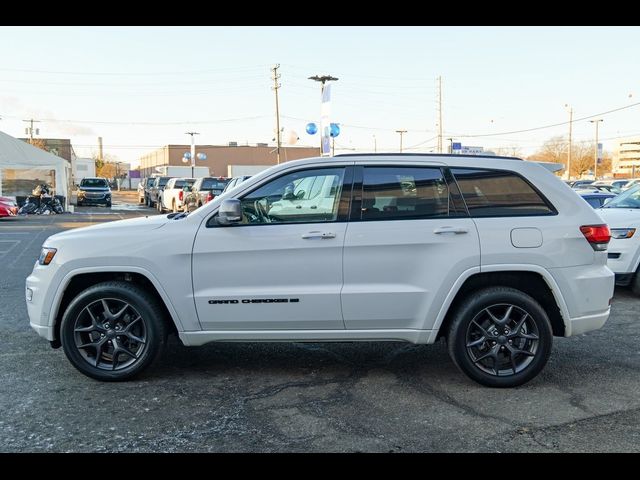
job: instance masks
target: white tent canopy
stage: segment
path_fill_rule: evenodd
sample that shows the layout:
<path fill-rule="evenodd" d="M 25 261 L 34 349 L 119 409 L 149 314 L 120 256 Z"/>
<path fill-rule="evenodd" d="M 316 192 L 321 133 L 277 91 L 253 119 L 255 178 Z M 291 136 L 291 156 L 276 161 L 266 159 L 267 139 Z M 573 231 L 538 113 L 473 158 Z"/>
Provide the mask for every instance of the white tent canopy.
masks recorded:
<path fill-rule="evenodd" d="M 31 178 L 28 172 L 55 171 L 53 186 L 56 195 L 64 195 L 68 201 L 70 193 L 70 173 L 71 165 L 68 161 L 0 131 L 0 195 L 3 195 L 3 185 L 8 185 L 10 176 L 16 185 L 15 179 L 23 179 L 21 184 L 29 184 L 29 191 L 22 191 L 16 194 L 21 195 L 28 195 L 36 185 L 35 178 Z M 16 195 L 15 186 L 13 192 L 5 191 L 5 195 Z M 40 175 L 31 175 L 43 181 Z M 19 187 L 24 190 L 26 187 Z"/>

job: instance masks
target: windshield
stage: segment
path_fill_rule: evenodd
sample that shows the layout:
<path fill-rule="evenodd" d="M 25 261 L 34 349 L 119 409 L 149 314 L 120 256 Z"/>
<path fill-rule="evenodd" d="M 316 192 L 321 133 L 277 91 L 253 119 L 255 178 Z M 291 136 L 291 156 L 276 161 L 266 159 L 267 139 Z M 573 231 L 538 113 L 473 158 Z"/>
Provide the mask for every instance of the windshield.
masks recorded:
<path fill-rule="evenodd" d="M 109 187 L 105 179 L 82 179 L 80 186 L 81 187 L 91 187 L 95 188 L 97 187 L 101 188 L 105 188 Z"/>
<path fill-rule="evenodd" d="M 636 185 L 613 198 L 610 202 L 606 204 L 603 208 L 640 208 L 640 185 Z"/>

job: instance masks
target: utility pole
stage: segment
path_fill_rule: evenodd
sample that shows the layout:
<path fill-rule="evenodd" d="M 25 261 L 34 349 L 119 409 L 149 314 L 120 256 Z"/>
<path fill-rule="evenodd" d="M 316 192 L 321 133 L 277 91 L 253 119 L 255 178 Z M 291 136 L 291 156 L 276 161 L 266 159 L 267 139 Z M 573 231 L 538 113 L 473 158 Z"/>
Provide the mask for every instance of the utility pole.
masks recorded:
<path fill-rule="evenodd" d="M 374 153 L 377 153 L 377 140 L 375 135 L 373 135 L 374 147 Z"/>
<path fill-rule="evenodd" d="M 438 134 L 437 147 L 438 153 L 442 153 L 443 148 L 443 144 L 442 113 L 442 77 L 438 75 Z"/>
<path fill-rule="evenodd" d="M 276 149 L 277 163 L 278 165 L 280 162 L 281 135 L 280 127 L 279 114 L 279 107 L 278 90 L 281 86 L 278 82 L 280 75 L 276 72 L 281 65 L 277 64 L 270 70 L 273 72 L 273 77 L 274 85 L 272 88 L 275 92 L 276 118 L 276 133 L 277 145 Z"/>
<path fill-rule="evenodd" d="M 573 108 L 566 104 L 565 103 L 565 107 L 569 107 L 569 142 L 568 146 L 567 169 L 567 179 L 570 180 L 571 178 L 571 170 L 572 148 L 572 126 Z"/>
<path fill-rule="evenodd" d="M 400 134 L 400 153 L 402 153 L 403 147 L 403 134 L 408 132 L 406 131 L 408 130 L 395 130 L 397 131 L 395 132 Z"/>
<path fill-rule="evenodd" d="M 449 150 L 449 152 L 447 153 L 452 154 L 453 152 L 453 138 L 448 138 L 446 139 L 450 141 Z"/>
<path fill-rule="evenodd" d="M 33 144 L 34 134 L 34 128 L 33 124 L 36 123 L 40 123 L 40 120 L 29 119 L 27 120 L 23 120 L 23 122 L 26 122 L 30 124 L 30 126 L 26 128 L 26 132 L 29 136 L 30 144 Z M 39 134 L 39 129 L 36 129 L 36 134 Z"/>
<path fill-rule="evenodd" d="M 102 137 L 98 137 L 98 145 L 99 152 L 98 154 L 100 163 L 101 162 L 103 162 L 103 142 Z"/>
<path fill-rule="evenodd" d="M 184 133 L 191 136 L 191 147 L 190 151 L 191 159 L 191 163 L 192 173 L 191 178 L 194 178 L 195 156 L 195 140 L 194 136 L 200 134 L 197 132 L 186 132 Z"/>
<path fill-rule="evenodd" d="M 595 123 L 595 140 L 594 161 L 594 180 L 596 180 L 597 167 L 598 159 L 598 127 L 599 123 L 603 121 L 603 119 L 598 119 L 594 120 L 590 120 L 590 123 Z"/>

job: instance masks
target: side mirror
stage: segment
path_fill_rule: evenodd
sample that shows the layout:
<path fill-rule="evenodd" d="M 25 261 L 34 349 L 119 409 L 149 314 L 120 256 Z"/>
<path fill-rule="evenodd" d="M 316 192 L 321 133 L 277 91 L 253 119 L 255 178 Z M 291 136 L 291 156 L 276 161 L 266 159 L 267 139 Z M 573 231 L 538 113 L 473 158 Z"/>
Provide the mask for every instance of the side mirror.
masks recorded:
<path fill-rule="evenodd" d="M 606 198 L 603 203 L 603 206 L 609 204 L 613 197 L 609 197 L 611 198 Z"/>
<path fill-rule="evenodd" d="M 218 215 L 216 220 L 219 225 L 226 226 L 234 224 L 240 223 L 242 216 L 242 211 L 241 204 L 240 200 L 236 199 L 224 199 L 221 204 L 218 211 Z"/>

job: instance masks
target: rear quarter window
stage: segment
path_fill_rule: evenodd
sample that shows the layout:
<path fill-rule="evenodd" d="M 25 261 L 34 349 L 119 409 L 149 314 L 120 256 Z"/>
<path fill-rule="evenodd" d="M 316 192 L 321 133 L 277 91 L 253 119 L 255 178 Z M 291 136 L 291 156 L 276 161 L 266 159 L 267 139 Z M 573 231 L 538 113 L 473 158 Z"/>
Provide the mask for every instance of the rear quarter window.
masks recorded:
<path fill-rule="evenodd" d="M 547 199 L 525 179 L 514 172 L 504 170 L 482 169 L 452 168 L 451 170 L 457 182 L 467 206 L 470 216 L 477 217 L 524 216 L 541 215 L 553 215 L 557 213 L 555 209 Z"/>

